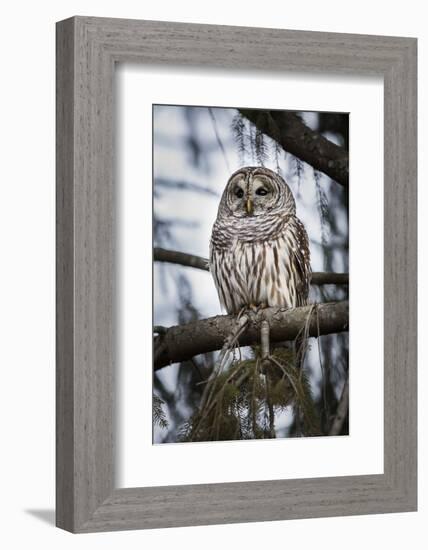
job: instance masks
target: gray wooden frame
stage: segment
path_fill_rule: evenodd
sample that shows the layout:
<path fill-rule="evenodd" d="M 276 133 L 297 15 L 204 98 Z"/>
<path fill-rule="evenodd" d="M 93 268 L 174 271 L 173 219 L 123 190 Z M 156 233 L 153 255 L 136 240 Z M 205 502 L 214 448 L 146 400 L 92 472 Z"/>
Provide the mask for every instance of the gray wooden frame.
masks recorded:
<path fill-rule="evenodd" d="M 413 511 L 417 508 L 416 356 L 416 39 L 129 20 L 76 17 L 57 23 L 57 525 L 73 532 L 82 532 L 257 521 L 373 513 Z M 166 64 L 266 71 L 302 71 L 382 75 L 384 79 L 385 114 L 384 141 L 385 222 L 384 403 L 384 474 L 375 475 L 184 486 L 118 489 L 114 487 L 114 363 L 115 215 L 113 102 L 115 62 L 125 62 Z"/>

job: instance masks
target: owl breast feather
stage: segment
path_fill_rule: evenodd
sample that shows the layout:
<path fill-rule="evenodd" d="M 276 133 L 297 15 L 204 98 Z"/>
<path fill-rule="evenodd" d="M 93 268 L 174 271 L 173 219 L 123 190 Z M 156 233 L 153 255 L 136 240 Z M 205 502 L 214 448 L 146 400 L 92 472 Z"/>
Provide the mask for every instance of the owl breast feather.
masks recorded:
<path fill-rule="evenodd" d="M 270 226 L 267 232 L 259 222 L 257 230 L 246 223 L 246 227 L 235 227 L 234 233 L 231 226 L 214 227 L 210 250 L 210 267 L 222 307 L 229 313 L 237 313 L 244 307 L 296 307 L 307 303 L 309 285 L 310 263 L 307 233 L 296 216 L 290 216 Z"/>

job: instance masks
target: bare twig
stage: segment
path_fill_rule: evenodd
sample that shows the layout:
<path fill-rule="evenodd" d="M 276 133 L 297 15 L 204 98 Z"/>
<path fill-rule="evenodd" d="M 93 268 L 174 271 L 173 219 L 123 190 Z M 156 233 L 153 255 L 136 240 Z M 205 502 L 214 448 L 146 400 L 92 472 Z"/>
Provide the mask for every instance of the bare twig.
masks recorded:
<path fill-rule="evenodd" d="M 311 284 L 319 286 L 331 284 L 332 285 L 347 285 L 349 280 L 348 273 L 323 272 L 312 272 L 311 277 Z"/>
<path fill-rule="evenodd" d="M 226 166 L 227 169 L 230 174 L 231 171 L 230 166 L 228 161 L 228 157 L 225 149 L 220 137 L 217 125 L 217 122 L 212 108 L 208 108 L 208 110 L 211 120 L 212 120 L 213 128 L 218 145 L 222 153 Z"/>
<path fill-rule="evenodd" d="M 261 324 L 261 357 L 262 361 L 266 360 L 268 357 L 270 352 L 269 335 L 270 330 L 269 329 L 269 324 L 267 320 L 263 320 Z"/>
<path fill-rule="evenodd" d="M 219 193 L 209 188 L 196 183 L 180 180 L 171 180 L 164 178 L 159 178 L 158 176 L 155 180 L 155 186 L 158 187 L 158 186 L 167 189 L 181 190 L 194 192 L 211 195 L 217 197 Z"/>
<path fill-rule="evenodd" d="M 268 362 L 270 353 L 270 329 L 268 321 L 265 318 L 261 323 L 260 339 L 261 341 L 261 357 L 262 365 L 264 365 Z M 275 419 L 274 408 L 272 404 L 271 397 L 271 383 L 268 370 L 265 369 L 266 398 L 268 410 L 269 422 L 269 436 L 273 439 L 275 436 L 274 423 Z"/>
<path fill-rule="evenodd" d="M 203 270 L 209 271 L 208 260 L 199 256 L 194 255 L 172 250 L 168 250 L 163 248 L 155 247 L 153 250 L 153 260 L 155 261 L 172 263 L 195 268 Z"/>
<path fill-rule="evenodd" d="M 243 315 L 236 319 L 236 324 L 226 339 L 224 343 L 219 356 L 215 364 L 207 385 L 204 390 L 203 394 L 201 398 L 200 409 L 202 410 L 211 400 L 215 384 L 211 383 L 217 378 L 224 368 L 229 357 L 244 330 L 249 320 L 248 316 Z"/>
<path fill-rule="evenodd" d="M 340 400 L 337 409 L 336 413 L 329 431 L 329 436 L 340 435 L 342 428 L 348 413 L 349 403 L 349 378 L 347 378 L 343 388 Z"/>

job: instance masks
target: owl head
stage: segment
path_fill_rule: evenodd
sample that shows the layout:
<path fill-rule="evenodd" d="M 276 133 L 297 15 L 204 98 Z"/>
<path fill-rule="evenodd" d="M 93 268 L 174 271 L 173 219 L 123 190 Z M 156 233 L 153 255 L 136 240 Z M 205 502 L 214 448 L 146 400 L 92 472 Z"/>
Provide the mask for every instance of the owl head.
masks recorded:
<path fill-rule="evenodd" d="M 224 216 L 231 216 L 239 218 L 262 216 L 269 213 L 274 214 L 295 214 L 296 209 L 294 198 L 290 189 L 282 177 L 271 170 L 263 167 L 243 167 L 233 173 L 228 182 L 222 196 L 219 212 Z"/>

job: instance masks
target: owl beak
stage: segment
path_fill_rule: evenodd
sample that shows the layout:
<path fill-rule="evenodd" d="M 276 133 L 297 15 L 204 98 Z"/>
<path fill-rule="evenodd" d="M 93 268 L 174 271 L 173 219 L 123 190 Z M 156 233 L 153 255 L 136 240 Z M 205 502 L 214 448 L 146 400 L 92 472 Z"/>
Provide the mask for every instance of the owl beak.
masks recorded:
<path fill-rule="evenodd" d="M 252 215 L 253 211 L 253 202 L 251 198 L 252 197 L 248 197 L 246 203 L 246 207 L 247 213 L 248 215 Z"/>

